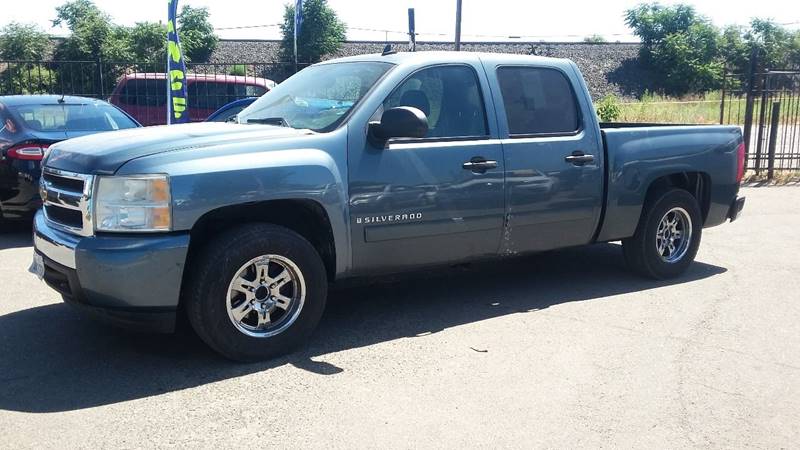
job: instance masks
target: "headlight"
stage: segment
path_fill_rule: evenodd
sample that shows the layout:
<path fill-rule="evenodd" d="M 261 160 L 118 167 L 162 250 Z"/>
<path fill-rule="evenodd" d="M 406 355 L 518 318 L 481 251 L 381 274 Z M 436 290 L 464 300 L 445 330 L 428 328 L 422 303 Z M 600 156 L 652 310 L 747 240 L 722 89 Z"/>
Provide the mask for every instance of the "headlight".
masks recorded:
<path fill-rule="evenodd" d="M 167 175 L 138 175 L 134 176 L 122 176 L 98 177 L 98 183 L 95 200 L 95 228 L 99 231 L 119 231 L 142 232 L 169 231 L 171 227 L 171 205 L 169 181 Z"/>

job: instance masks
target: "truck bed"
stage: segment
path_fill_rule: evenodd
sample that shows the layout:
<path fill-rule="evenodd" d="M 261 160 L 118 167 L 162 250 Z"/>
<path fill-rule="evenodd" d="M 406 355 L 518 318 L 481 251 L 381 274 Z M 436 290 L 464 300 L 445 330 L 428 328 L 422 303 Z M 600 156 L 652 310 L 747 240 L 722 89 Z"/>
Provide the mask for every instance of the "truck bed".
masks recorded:
<path fill-rule="evenodd" d="M 604 218 L 597 241 L 609 241 L 627 237 L 633 234 L 646 199 L 647 189 L 655 179 L 674 173 L 696 174 L 702 177 L 710 195 L 705 226 L 713 226 L 724 222 L 732 199 L 738 190 L 736 152 L 738 145 L 742 142 L 741 131 L 737 126 L 703 125 L 600 123 L 606 155 L 607 173 L 607 200 Z"/>
<path fill-rule="evenodd" d="M 600 122 L 599 125 L 601 129 L 614 129 L 633 128 L 656 127 L 671 127 L 678 126 L 682 127 L 691 126 L 705 126 L 707 125 L 693 124 L 684 124 L 662 123 L 647 123 L 615 122 Z"/>

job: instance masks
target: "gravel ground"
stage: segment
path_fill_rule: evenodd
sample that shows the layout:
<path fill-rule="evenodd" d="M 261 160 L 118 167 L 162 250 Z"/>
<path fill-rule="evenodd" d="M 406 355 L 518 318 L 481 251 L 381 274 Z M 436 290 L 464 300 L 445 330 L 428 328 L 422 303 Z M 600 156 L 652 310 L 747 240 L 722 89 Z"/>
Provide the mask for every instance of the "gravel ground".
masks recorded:
<path fill-rule="evenodd" d="M 619 247 L 611 244 L 554 252 L 505 262 L 448 270 L 334 291 L 322 324 L 309 346 L 290 356 L 262 364 L 238 365 L 220 359 L 191 337 L 137 335 L 110 329 L 79 316 L 25 270 L 32 256 L 27 229 L 0 237 L 0 448 L 282 447 L 287 448 L 507 447 L 772 448 L 796 447 L 800 434 L 800 302 L 797 294 L 799 187 L 743 189 L 748 201 L 742 220 L 706 231 L 697 262 L 679 281 L 655 282 L 635 278 L 624 269 Z"/>
<path fill-rule="evenodd" d="M 572 59 L 581 70 L 593 98 L 598 99 L 607 94 L 613 94 L 627 98 L 639 97 L 646 89 L 653 91 L 658 87 L 647 81 L 654 78 L 642 65 L 639 60 L 640 43 L 592 43 L 500 42 L 469 42 L 461 44 L 464 51 L 523 54 Z M 214 63 L 233 64 L 237 63 L 281 61 L 279 41 L 253 40 L 221 40 L 210 61 Z M 365 42 L 351 41 L 343 43 L 340 50 L 328 58 L 341 57 L 382 52 L 385 42 Z M 419 42 L 417 46 L 417 51 L 453 51 L 453 43 Z M 267 67 L 264 76 L 281 82 L 288 73 L 283 73 L 288 66 Z M 391 42 L 397 51 L 407 51 L 407 42 Z"/>

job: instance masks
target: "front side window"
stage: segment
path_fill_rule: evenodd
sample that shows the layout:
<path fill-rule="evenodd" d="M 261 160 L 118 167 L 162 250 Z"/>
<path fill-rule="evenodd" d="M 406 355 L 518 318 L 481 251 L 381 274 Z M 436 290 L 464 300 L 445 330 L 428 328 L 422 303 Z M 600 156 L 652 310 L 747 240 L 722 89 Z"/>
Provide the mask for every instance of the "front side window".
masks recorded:
<path fill-rule="evenodd" d="M 454 66 L 438 66 L 420 70 L 407 79 L 386 99 L 383 105 L 384 110 L 395 107 L 404 106 L 414 107 L 422 111 L 428 117 L 429 131 L 426 137 L 431 138 L 464 137 L 478 137 L 488 135 L 484 105 L 475 71 L 467 66 L 452 65 Z"/>
<path fill-rule="evenodd" d="M 509 134 L 514 135 L 549 134 L 564 134 L 576 132 L 579 128 L 579 117 L 576 101 L 568 79 L 558 70 L 544 68 L 522 67 L 499 67 L 497 73 L 508 122 Z"/>
<path fill-rule="evenodd" d="M 352 63 L 336 63 L 313 66 L 304 69 L 264 94 L 250 106 L 237 115 L 239 123 L 265 123 L 269 124 L 282 123 L 296 129 L 309 129 L 320 132 L 333 130 L 345 119 L 347 115 L 372 87 L 394 65 L 381 62 L 354 62 Z"/>

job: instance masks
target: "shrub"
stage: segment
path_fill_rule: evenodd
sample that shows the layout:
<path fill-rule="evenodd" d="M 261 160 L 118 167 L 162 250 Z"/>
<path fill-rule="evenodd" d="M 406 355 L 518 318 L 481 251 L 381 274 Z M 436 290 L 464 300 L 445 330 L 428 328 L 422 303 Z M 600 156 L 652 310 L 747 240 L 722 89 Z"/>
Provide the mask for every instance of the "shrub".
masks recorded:
<path fill-rule="evenodd" d="M 229 71 L 229 75 L 242 76 L 246 76 L 247 74 L 247 69 L 245 65 L 241 64 L 237 64 L 232 66 Z"/>
<path fill-rule="evenodd" d="M 608 94 L 599 101 L 596 106 L 596 111 L 601 122 L 614 122 L 619 118 L 622 112 L 619 100 L 614 94 Z"/>

